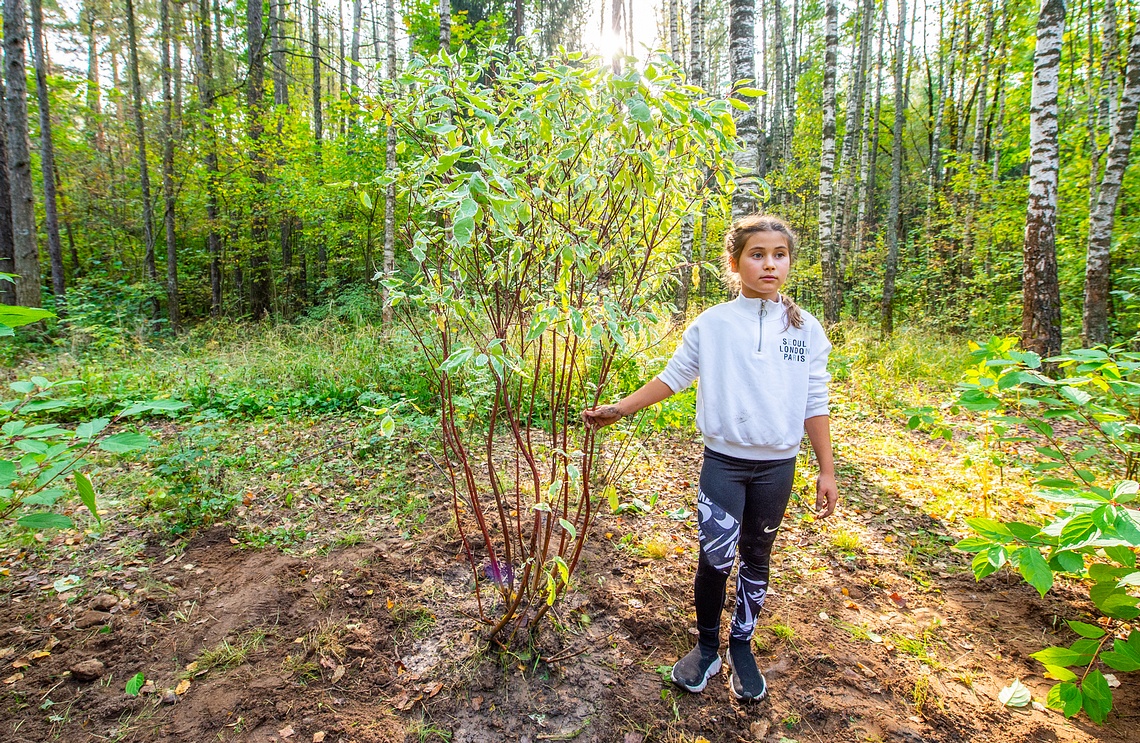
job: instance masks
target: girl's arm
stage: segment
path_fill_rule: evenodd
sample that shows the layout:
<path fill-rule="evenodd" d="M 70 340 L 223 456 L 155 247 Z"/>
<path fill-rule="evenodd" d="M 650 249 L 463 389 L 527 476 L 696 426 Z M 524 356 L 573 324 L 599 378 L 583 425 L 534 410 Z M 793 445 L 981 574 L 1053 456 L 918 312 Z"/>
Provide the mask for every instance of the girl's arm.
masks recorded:
<path fill-rule="evenodd" d="M 838 490 L 835 476 L 833 454 L 830 433 L 830 420 L 828 415 L 817 415 L 805 420 L 804 425 L 819 466 L 819 474 L 817 482 L 816 509 L 818 518 L 828 518 L 835 510 L 838 498 Z"/>
<path fill-rule="evenodd" d="M 640 388 L 615 404 L 601 406 L 582 412 L 582 417 L 587 426 L 595 429 L 610 425 L 614 423 L 621 418 L 635 413 L 647 407 L 670 397 L 674 392 L 669 386 L 655 377 Z"/>

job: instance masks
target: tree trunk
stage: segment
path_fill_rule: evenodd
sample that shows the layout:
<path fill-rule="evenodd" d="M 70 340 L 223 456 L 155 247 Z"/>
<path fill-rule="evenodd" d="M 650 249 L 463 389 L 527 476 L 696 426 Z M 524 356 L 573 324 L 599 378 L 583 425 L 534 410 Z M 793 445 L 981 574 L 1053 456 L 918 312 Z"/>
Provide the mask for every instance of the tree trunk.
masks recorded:
<path fill-rule="evenodd" d="M 833 198 L 836 122 L 836 75 L 838 44 L 838 0 L 827 0 L 825 10 L 825 52 L 823 81 L 821 158 L 819 176 L 818 222 L 821 266 L 824 288 L 824 323 L 829 326 L 839 321 L 840 293 L 837 266 L 837 252 L 833 230 Z"/>
<path fill-rule="evenodd" d="M 517 47 L 524 35 L 525 8 L 525 4 L 524 0 L 514 0 L 513 5 L 512 44 L 513 47 Z"/>
<path fill-rule="evenodd" d="M 358 91 L 360 60 L 360 33 L 362 10 L 362 0 L 353 0 L 353 22 L 350 51 L 351 57 L 351 68 L 349 74 L 350 95 L 355 107 L 358 103 Z"/>
<path fill-rule="evenodd" d="M 139 75 L 137 37 L 134 7 L 134 0 L 126 0 L 129 56 L 129 70 L 132 92 L 134 125 L 137 143 L 140 183 L 142 194 L 143 226 L 145 250 L 144 265 L 147 277 L 152 282 L 157 282 L 157 272 L 155 258 L 155 244 L 153 207 L 151 195 L 142 106 L 141 84 Z M 157 298 L 155 310 L 157 313 Z"/>
<path fill-rule="evenodd" d="M 170 52 L 171 37 L 169 0 L 160 0 L 161 68 L 163 100 L 162 130 L 163 142 L 163 159 L 162 172 L 164 203 L 164 225 L 167 265 L 166 282 L 169 324 L 173 332 L 178 332 L 181 324 L 179 302 L 175 224 L 173 104 L 172 75 Z"/>
<path fill-rule="evenodd" d="M 198 12 L 200 29 L 198 53 L 199 57 L 198 72 L 198 85 L 207 137 L 205 148 L 206 182 L 206 206 L 208 227 L 207 244 L 210 260 L 209 272 L 211 291 L 211 317 L 220 317 L 222 306 L 221 260 L 221 240 L 218 231 L 218 198 L 217 193 L 219 173 L 215 127 L 213 120 L 214 94 L 212 42 L 209 0 L 199 0 Z"/>
<path fill-rule="evenodd" d="M 1116 207 L 1123 178 L 1128 166 L 1140 99 L 1140 32 L 1134 29 L 1132 34 L 1123 96 L 1117 109 L 1111 145 L 1099 191 L 1096 208 L 1090 217 L 1082 329 L 1083 342 L 1085 346 L 1108 343 L 1110 339 L 1108 325 L 1108 305 L 1110 270 L 1110 252 Z"/>
<path fill-rule="evenodd" d="M 985 141 L 986 104 L 991 58 L 990 50 L 993 40 L 995 17 L 992 0 L 987 0 L 986 11 L 986 24 L 982 49 L 983 63 L 978 84 L 973 140 L 968 176 L 968 190 L 966 214 L 963 223 L 963 233 L 962 248 L 960 259 L 965 273 L 969 269 L 974 245 L 974 223 L 979 200 L 978 169 L 984 159 Z"/>
<path fill-rule="evenodd" d="M 268 239 L 268 225 L 265 201 L 267 178 L 265 167 L 262 137 L 264 129 L 264 46 L 263 27 L 264 5 L 263 0 L 250 0 L 247 6 L 249 69 L 246 83 L 246 98 L 248 117 L 248 131 L 252 178 L 255 184 L 250 213 L 250 232 L 251 244 L 250 267 L 250 304 L 252 317 L 257 320 L 267 316 L 270 310 L 270 281 L 267 245 Z"/>
<path fill-rule="evenodd" d="M 440 31 L 439 42 L 441 50 L 445 50 L 450 53 L 451 47 L 451 9 L 450 0 L 439 0 Z"/>
<path fill-rule="evenodd" d="M 395 182 L 387 184 L 385 195 L 383 269 L 386 278 L 393 277 L 395 269 Z M 390 81 L 395 82 L 397 70 L 395 24 L 395 0 L 387 0 L 385 7 L 387 46 L 386 75 Z M 394 174 L 396 167 L 396 127 L 390 124 L 387 128 L 386 137 L 386 168 L 389 174 Z M 392 322 L 392 312 L 388 302 L 388 290 L 385 285 L 382 290 L 384 324 L 389 327 Z"/>
<path fill-rule="evenodd" d="M 775 169 L 782 159 L 785 150 L 784 141 L 786 136 L 785 127 L 785 108 L 784 99 L 786 92 L 786 44 L 783 20 L 783 12 L 781 0 L 773 0 L 773 33 L 775 46 L 772 85 L 772 106 L 767 165 L 768 169 Z"/>
<path fill-rule="evenodd" d="M 886 3 L 880 12 L 879 43 L 875 68 L 875 90 L 873 96 L 873 112 L 869 100 L 865 110 L 861 135 L 865 139 L 870 136 L 869 144 L 864 144 L 861 148 L 858 204 L 854 230 L 854 238 L 852 254 L 856 257 L 862 254 L 864 237 L 868 230 L 869 223 L 874 221 L 874 209 L 873 205 L 879 130 L 880 126 L 882 75 L 886 30 Z"/>
<path fill-rule="evenodd" d="M 679 27 L 679 0 L 669 0 L 668 9 L 668 17 L 669 29 L 668 27 L 670 53 L 673 60 L 678 65 L 682 64 L 681 55 L 681 45 Z"/>
<path fill-rule="evenodd" d="M 4 0 L 4 36 L 7 95 L 7 115 L 8 161 L 12 216 L 14 252 L 14 270 L 16 274 L 16 303 L 21 306 L 38 307 L 41 303 L 41 278 L 36 230 L 28 125 L 25 50 L 27 33 L 24 0 Z"/>
<path fill-rule="evenodd" d="M 0 134 L 0 273 L 15 274 L 14 248 L 12 224 L 12 205 L 9 173 L 7 136 Z M 6 280 L 0 280 L 0 304 L 13 305 L 18 304 L 15 284 Z M 6 106 L 0 106 L 0 132 L 7 132 L 7 121 Z M 0 100 L 4 97 L 5 87 L 0 79 Z"/>
<path fill-rule="evenodd" d="M 858 25 L 859 35 L 858 50 L 852 61 L 852 79 L 844 126 L 844 135 L 841 165 L 839 169 L 842 179 L 835 219 L 835 233 L 833 238 L 838 248 L 838 280 L 841 291 L 845 286 L 854 226 L 855 207 L 861 162 L 855 162 L 866 149 L 867 128 L 869 124 L 863 113 L 871 108 L 865 105 L 866 79 L 869 68 L 873 34 L 872 27 L 874 20 L 874 0 L 864 0 L 861 18 Z"/>
<path fill-rule="evenodd" d="M 1089 188 L 1090 214 L 1096 210 L 1099 198 L 1099 188 L 1101 181 L 1101 159 L 1111 142 L 1101 149 L 1100 134 L 1103 128 L 1114 129 L 1118 108 L 1118 81 L 1119 35 L 1116 15 L 1115 0 L 1104 0 L 1100 21 L 1101 31 L 1101 61 L 1099 75 L 1093 72 L 1094 58 L 1093 7 L 1091 1 L 1088 8 L 1088 65 L 1087 116 L 1089 157 L 1090 161 Z"/>
<path fill-rule="evenodd" d="M 102 121 L 101 94 L 99 83 L 99 57 L 95 30 L 96 12 L 93 4 L 94 0 L 86 0 L 82 12 L 82 20 L 86 27 L 88 60 L 86 92 L 86 105 L 88 113 L 86 117 L 85 128 L 92 140 L 96 151 L 101 153 L 106 148 Z"/>
<path fill-rule="evenodd" d="M 899 0 L 898 32 L 895 53 L 894 83 L 895 87 L 894 122 L 892 133 L 892 163 L 886 239 L 888 252 L 884 272 L 884 284 L 880 310 L 880 332 L 884 338 L 893 332 L 893 308 L 899 249 L 899 227 L 902 167 L 903 161 L 903 132 L 907 102 L 904 77 L 906 48 L 905 26 L 906 16 L 906 0 Z"/>
<path fill-rule="evenodd" d="M 1061 349 L 1060 301 L 1055 244 L 1055 236 L 1059 163 L 1058 138 L 1058 96 L 1060 65 L 1065 17 L 1064 0 L 1043 0 L 1038 21 L 1030 110 L 1030 138 L 1029 193 L 1024 247 L 1022 340 L 1023 347 L 1044 357 L 1056 355 Z"/>
<path fill-rule="evenodd" d="M 283 124 L 289 109 L 289 97 L 285 41 L 286 0 L 270 0 L 271 48 L 272 63 L 274 70 L 274 104 L 280 110 L 277 118 L 277 136 L 280 141 L 283 134 Z M 279 224 L 279 248 L 281 253 L 284 282 L 282 309 L 288 314 L 290 304 L 293 300 L 293 268 L 292 241 L 295 219 L 288 210 L 283 208 Z M 278 165 L 284 165 L 284 155 L 278 158 Z"/>
<path fill-rule="evenodd" d="M 692 278 L 692 265 L 694 230 L 694 217 L 688 209 L 682 220 L 680 240 L 681 262 L 677 269 L 677 285 L 674 297 L 675 314 L 674 321 L 682 323 L 687 314 Z M 703 86 L 702 36 L 703 30 L 703 13 L 702 0 L 691 0 L 690 19 L 691 49 L 688 80 L 689 84 L 699 87 Z"/>
<path fill-rule="evenodd" d="M 62 317 L 66 308 L 66 285 L 60 236 L 55 174 L 54 149 L 45 53 L 41 0 L 31 0 L 31 10 L 33 29 L 33 49 L 40 131 L 41 169 L 44 193 L 45 230 L 47 234 L 52 278 L 52 287 L 56 305 L 56 313 Z"/>
<path fill-rule="evenodd" d="M 321 104 L 321 58 L 320 53 L 318 4 L 317 0 L 311 0 L 310 11 L 311 27 L 312 75 L 312 104 L 313 110 L 312 121 L 315 150 L 315 156 L 319 181 L 322 162 L 323 130 L 323 124 Z M 317 237 L 316 264 L 317 279 L 323 280 L 327 273 L 327 249 L 323 237 Z"/>
<path fill-rule="evenodd" d="M 758 138 L 755 98 L 733 95 L 747 106 L 742 110 L 734 108 L 733 112 L 741 147 L 736 159 L 739 172 L 732 198 L 732 216 L 734 220 L 757 211 L 758 205 L 756 190 L 756 157 Z M 730 21 L 729 26 L 730 78 L 732 86 L 742 82 L 750 87 L 755 83 L 754 52 L 754 31 L 755 0 L 729 0 Z"/>

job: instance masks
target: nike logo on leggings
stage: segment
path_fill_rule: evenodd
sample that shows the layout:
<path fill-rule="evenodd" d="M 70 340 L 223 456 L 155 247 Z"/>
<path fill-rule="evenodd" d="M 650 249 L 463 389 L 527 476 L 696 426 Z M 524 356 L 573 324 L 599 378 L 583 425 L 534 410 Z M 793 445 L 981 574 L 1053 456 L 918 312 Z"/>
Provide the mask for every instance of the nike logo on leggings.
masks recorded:
<path fill-rule="evenodd" d="M 772 533 L 777 531 L 778 530 L 778 526 L 777 527 L 769 528 L 767 527 L 763 527 L 763 531 L 766 533 Z"/>

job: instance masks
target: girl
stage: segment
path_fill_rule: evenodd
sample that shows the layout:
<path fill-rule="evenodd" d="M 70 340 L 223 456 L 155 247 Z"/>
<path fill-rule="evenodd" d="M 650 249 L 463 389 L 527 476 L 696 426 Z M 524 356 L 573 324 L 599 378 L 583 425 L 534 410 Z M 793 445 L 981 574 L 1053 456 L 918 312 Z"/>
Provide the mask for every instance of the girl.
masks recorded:
<path fill-rule="evenodd" d="M 685 389 L 699 376 L 696 423 L 703 435 L 705 447 L 697 501 L 700 550 L 694 593 L 699 641 L 696 647 L 672 667 L 672 681 L 690 692 L 700 692 L 720 669 L 720 617 L 724 606 L 726 582 L 739 549 L 741 561 L 737 576 L 736 603 L 729 639 L 730 688 L 738 700 L 759 701 L 767 695 L 766 683 L 752 654 L 751 639 L 768 588 L 770 553 L 792 489 L 796 458 L 805 429 L 819 465 L 816 498 L 817 517 L 826 518 L 834 512 L 838 497 L 829 428 L 827 359 L 831 347 L 819 322 L 779 292 L 788 277 L 794 246 L 794 234 L 785 222 L 772 216 L 750 216 L 737 221 L 727 235 L 724 262 L 729 281 L 740 289 L 737 298 L 706 310 L 684 331 L 682 343 L 662 373 L 619 402 L 582 412 L 585 423 L 595 428 L 606 426 Z"/>

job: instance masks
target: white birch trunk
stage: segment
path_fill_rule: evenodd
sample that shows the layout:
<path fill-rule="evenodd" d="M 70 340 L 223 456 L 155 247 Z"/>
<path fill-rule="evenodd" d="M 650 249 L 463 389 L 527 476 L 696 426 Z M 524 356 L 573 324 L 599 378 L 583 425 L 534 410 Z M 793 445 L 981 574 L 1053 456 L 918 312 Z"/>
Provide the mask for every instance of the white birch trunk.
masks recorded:
<path fill-rule="evenodd" d="M 827 325 L 833 324 L 839 320 L 839 291 L 837 265 L 837 252 L 833 230 L 833 196 L 835 153 L 836 107 L 836 76 L 838 41 L 838 0 L 827 0 L 825 12 L 825 55 L 823 85 L 822 136 L 819 188 L 818 223 L 821 261 L 824 289 L 824 318 Z"/>
<path fill-rule="evenodd" d="M 733 109 L 741 149 L 736 158 L 738 171 L 736 186 L 732 199 L 732 215 L 734 220 L 758 210 L 756 157 L 758 138 L 755 98 L 736 96 L 746 107 Z M 750 87 L 755 83 L 754 55 L 755 51 L 754 35 L 755 0 L 729 0 L 730 21 L 729 25 L 730 81 L 733 85 L 743 82 Z"/>
<path fill-rule="evenodd" d="M 1108 300 L 1110 284 L 1110 252 L 1116 207 L 1124 175 L 1128 166 L 1140 99 L 1140 33 L 1134 30 L 1131 40 L 1124 91 L 1118 109 L 1103 177 L 1100 185 L 1097 204 L 1090 218 L 1083 311 L 1082 334 L 1084 345 L 1089 346 L 1109 342 L 1108 317 Z"/>
<path fill-rule="evenodd" d="M 1058 133 L 1058 90 L 1065 16 L 1064 0 L 1043 0 L 1038 21 L 1030 109 L 1030 143 L 1029 190 L 1024 247 L 1022 341 L 1024 347 L 1045 357 L 1059 353 L 1061 349 L 1060 303 L 1055 244 L 1055 237 L 1059 164 Z"/>
<path fill-rule="evenodd" d="M 907 98 L 904 78 L 905 74 L 906 40 L 905 34 L 906 16 L 906 0 L 899 0 L 898 30 L 895 57 L 894 84 L 895 88 L 894 121 L 892 132 L 892 163 L 886 239 L 888 252 L 884 272 L 884 284 L 880 310 L 880 333 L 885 337 L 893 333 L 893 306 L 899 247 L 899 225 L 903 152 L 902 142 Z"/>

